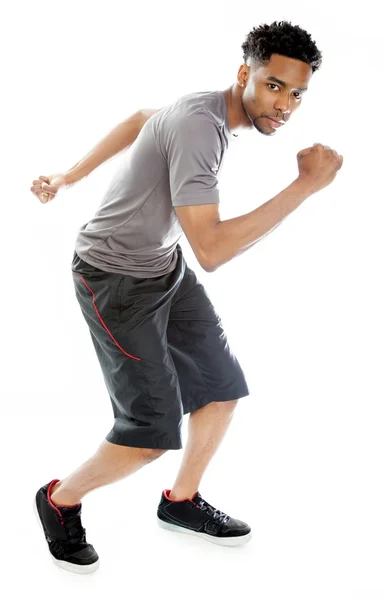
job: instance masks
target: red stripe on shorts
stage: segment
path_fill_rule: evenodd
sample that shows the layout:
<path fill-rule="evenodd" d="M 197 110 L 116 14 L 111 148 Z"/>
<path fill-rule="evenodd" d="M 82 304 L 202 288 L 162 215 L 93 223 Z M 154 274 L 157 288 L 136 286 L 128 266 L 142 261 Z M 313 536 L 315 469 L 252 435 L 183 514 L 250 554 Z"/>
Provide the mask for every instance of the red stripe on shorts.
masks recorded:
<path fill-rule="evenodd" d="M 124 350 L 118 343 L 115 339 L 110 331 L 107 327 L 101 316 L 95 303 L 95 295 L 93 291 L 86 282 L 83 278 L 75 273 L 73 273 L 75 276 L 82 280 L 82 281 L 91 293 L 93 297 L 93 299 L 92 303 L 94 307 L 98 317 L 102 324 L 104 328 L 118 348 L 127 356 L 135 360 L 140 361 L 141 359 L 132 355 L 131 355 Z"/>

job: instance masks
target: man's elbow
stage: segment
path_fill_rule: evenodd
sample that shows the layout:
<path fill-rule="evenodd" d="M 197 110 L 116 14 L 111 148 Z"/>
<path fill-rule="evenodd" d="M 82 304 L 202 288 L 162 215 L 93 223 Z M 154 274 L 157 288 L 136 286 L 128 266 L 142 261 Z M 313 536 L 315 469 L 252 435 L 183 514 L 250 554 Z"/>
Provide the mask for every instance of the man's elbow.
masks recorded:
<path fill-rule="evenodd" d="M 200 252 L 198 259 L 199 264 L 200 264 L 204 271 L 209 272 L 209 273 L 213 272 L 217 269 L 219 265 L 215 262 L 211 253 L 204 252 Z"/>
<path fill-rule="evenodd" d="M 213 272 L 219 267 L 214 265 L 208 264 L 204 264 L 200 263 L 204 271 L 205 271 L 209 273 Z"/>

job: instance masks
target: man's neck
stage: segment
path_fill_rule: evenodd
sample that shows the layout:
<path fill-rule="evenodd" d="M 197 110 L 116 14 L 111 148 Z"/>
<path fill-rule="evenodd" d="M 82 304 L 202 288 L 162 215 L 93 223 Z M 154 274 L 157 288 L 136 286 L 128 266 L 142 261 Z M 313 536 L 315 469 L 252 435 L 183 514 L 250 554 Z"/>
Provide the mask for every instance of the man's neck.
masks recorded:
<path fill-rule="evenodd" d="M 252 127 L 242 105 L 240 88 L 234 84 L 234 85 L 223 91 L 223 94 L 225 99 L 229 126 L 231 134 L 236 135 L 244 129 L 251 129 Z"/>

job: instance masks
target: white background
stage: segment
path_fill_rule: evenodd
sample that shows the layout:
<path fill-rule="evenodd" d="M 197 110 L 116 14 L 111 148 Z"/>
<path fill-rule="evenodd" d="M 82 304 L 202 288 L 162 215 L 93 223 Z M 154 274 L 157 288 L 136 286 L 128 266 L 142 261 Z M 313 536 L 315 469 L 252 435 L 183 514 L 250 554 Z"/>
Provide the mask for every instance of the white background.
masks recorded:
<path fill-rule="evenodd" d="M 256 3 L 252 1 L 138 2 L 34 2 L 15 2 L 2 11 L 1 65 L 3 89 L 1 102 L 2 196 L 1 256 L 2 392 L 1 413 L 2 529 L 0 586 L 6 597 L 73 598 L 205 598 L 209 597 L 272 600 L 383 600 L 382 373 L 382 311 L 381 260 L 382 252 L 381 121 L 382 115 L 381 24 L 370 1 L 350 10 L 350 4 L 291 2 Z M 183 451 L 171 452 L 131 477 L 88 495 L 83 502 L 83 524 L 101 559 L 101 569 L 87 578 L 55 568 L 31 508 L 36 489 L 54 478 L 63 478 L 92 454 L 112 426 L 112 411 L 93 345 L 74 293 L 70 267 L 78 228 L 92 217 L 121 155 L 110 161 L 72 188 L 59 193 L 52 203 L 42 206 L 29 190 L 33 178 L 69 169 L 115 126 L 139 108 L 158 108 L 189 92 L 224 89 L 233 83 L 242 60 L 241 44 L 252 27 L 285 19 L 309 31 L 323 54 L 323 66 L 313 77 L 301 107 L 285 128 L 269 139 L 253 130 L 234 140 L 226 157 L 220 185 L 222 220 L 249 212 L 283 190 L 297 175 L 296 152 L 319 141 L 344 155 L 344 166 L 331 185 L 307 200 L 275 230 L 247 252 L 212 274 L 202 271 L 185 239 L 182 243 L 187 261 L 203 282 L 222 317 L 231 345 L 247 376 L 251 395 L 241 401 L 232 425 L 199 488 L 208 502 L 253 526 L 254 540 L 244 548 L 225 548 L 156 528 L 156 511 L 162 489 L 173 485 Z"/>

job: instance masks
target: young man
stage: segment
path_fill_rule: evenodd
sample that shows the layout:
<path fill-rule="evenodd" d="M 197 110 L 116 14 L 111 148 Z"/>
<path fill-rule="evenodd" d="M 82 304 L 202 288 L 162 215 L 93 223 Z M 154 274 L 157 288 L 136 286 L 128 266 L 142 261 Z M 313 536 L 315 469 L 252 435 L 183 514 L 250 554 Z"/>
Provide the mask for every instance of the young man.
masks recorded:
<path fill-rule="evenodd" d="M 220 221 L 217 179 L 225 152 L 235 131 L 254 128 L 263 135 L 274 135 L 300 105 L 313 73 L 321 66 L 321 54 L 307 32 L 284 21 L 252 29 L 243 45 L 244 63 L 240 66 L 235 83 L 224 91 L 193 93 L 160 110 L 140 111 L 110 133 L 87 157 L 68 172 L 35 179 L 31 189 L 42 202 L 50 201 L 62 186 L 73 184 L 122 149 L 133 144 L 116 173 L 94 218 L 79 230 L 72 265 L 75 292 L 92 337 L 112 403 L 115 423 L 94 456 L 63 480 L 53 479 L 36 492 L 36 506 L 51 554 L 58 565 L 76 572 L 92 572 L 100 563 L 94 547 L 87 542 L 81 520 L 81 499 L 91 491 L 127 476 L 170 450 L 182 448 L 180 429 L 184 414 L 190 413 L 188 439 L 180 469 L 172 489 L 163 491 L 157 512 L 158 523 L 169 530 L 194 534 L 213 542 L 231 546 L 248 542 L 252 534 L 248 524 L 230 517 L 205 501 L 198 491 L 203 474 L 228 429 L 237 401 L 249 394 L 243 371 L 228 345 L 222 323 L 202 285 L 185 262 L 178 240 L 184 231 L 203 270 L 211 272 L 251 247 L 310 196 L 332 182 L 344 159 L 328 147 L 317 144 L 298 153 L 299 175 L 286 189 L 252 212 L 226 221 Z"/>

